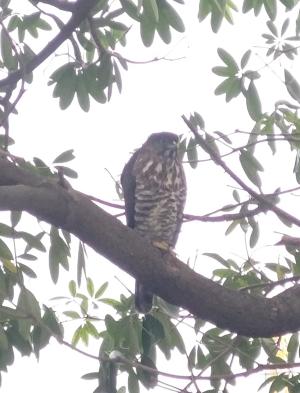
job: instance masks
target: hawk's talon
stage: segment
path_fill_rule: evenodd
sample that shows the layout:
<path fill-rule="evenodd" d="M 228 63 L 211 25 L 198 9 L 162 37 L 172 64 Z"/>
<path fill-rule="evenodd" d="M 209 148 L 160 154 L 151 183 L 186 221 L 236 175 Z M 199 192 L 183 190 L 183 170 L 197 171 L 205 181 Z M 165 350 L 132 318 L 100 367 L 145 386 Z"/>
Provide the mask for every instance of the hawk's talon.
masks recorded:
<path fill-rule="evenodd" d="M 153 242 L 152 240 L 152 245 L 157 248 L 161 250 L 162 251 L 169 252 L 170 250 L 170 246 L 166 241 L 162 240 L 154 240 Z"/>

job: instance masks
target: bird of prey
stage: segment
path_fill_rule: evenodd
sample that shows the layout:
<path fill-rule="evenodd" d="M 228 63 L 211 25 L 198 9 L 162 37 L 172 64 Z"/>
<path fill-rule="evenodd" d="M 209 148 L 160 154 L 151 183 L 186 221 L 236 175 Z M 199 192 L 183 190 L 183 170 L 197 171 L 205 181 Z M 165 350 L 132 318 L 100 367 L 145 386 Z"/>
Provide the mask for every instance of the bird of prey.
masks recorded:
<path fill-rule="evenodd" d="M 152 244 L 162 249 L 170 251 L 175 246 L 182 223 L 183 213 L 186 197 L 186 182 L 183 167 L 178 155 L 178 136 L 169 132 L 152 133 L 144 144 L 134 153 L 123 169 L 121 180 L 124 196 L 127 225 L 135 230 L 142 236 L 150 240 Z M 146 313 L 150 311 L 152 307 L 153 293 L 140 283 L 136 281 L 135 294 L 135 305 L 137 312 Z"/>

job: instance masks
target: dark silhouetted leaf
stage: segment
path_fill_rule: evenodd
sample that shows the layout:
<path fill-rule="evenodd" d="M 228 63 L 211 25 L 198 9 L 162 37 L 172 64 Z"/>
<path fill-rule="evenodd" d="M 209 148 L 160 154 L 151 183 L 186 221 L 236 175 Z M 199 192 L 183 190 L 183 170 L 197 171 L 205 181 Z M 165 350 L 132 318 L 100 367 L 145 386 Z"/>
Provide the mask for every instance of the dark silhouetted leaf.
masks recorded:
<path fill-rule="evenodd" d="M 259 96 L 257 90 L 253 81 L 251 79 L 251 81 L 247 90 L 246 95 L 246 101 L 248 112 L 251 118 L 255 121 L 257 121 L 261 119 L 262 113 L 261 104 Z"/>
<path fill-rule="evenodd" d="M 70 150 L 65 151 L 58 156 L 54 159 L 53 163 L 63 163 L 68 162 L 74 159 L 75 157 L 73 153 L 74 153 L 74 149 L 70 149 Z"/>
<path fill-rule="evenodd" d="M 286 70 L 284 71 L 285 79 L 285 84 L 288 91 L 292 98 L 299 102 L 300 102 L 300 86 L 298 82 L 297 81 L 288 70 Z"/>

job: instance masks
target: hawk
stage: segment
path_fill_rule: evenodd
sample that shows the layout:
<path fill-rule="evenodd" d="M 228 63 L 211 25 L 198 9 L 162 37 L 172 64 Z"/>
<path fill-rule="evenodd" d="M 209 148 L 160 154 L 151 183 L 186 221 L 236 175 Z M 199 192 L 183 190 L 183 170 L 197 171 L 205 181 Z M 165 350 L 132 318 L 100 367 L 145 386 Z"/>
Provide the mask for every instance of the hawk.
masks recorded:
<path fill-rule="evenodd" d="M 178 155 L 178 136 L 169 132 L 152 133 L 144 144 L 134 153 L 124 168 L 121 177 L 121 183 L 124 195 L 127 225 L 135 230 L 142 236 L 151 241 L 153 245 L 166 250 L 174 248 L 181 228 L 186 197 L 186 182 L 183 167 Z M 135 292 L 135 305 L 137 312 L 148 313 L 152 307 L 153 293 L 142 284 L 136 281 Z"/>

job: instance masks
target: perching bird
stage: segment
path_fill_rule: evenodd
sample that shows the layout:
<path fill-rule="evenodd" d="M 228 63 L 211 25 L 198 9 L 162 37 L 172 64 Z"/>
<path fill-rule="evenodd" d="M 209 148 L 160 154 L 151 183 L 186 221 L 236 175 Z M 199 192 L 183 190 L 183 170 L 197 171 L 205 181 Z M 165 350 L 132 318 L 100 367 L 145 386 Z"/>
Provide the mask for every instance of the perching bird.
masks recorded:
<path fill-rule="evenodd" d="M 124 168 L 121 176 L 121 180 L 124 196 L 127 225 L 135 230 L 142 236 L 147 238 L 156 246 L 165 250 L 170 250 L 175 246 L 181 227 L 186 196 L 186 182 L 183 167 L 178 157 L 178 145 L 179 139 L 177 135 L 167 132 L 151 134 L 146 142 L 134 153 Z M 136 281 L 135 294 L 135 305 L 137 312 L 148 313 L 152 307 L 153 293 L 140 283 Z"/>

